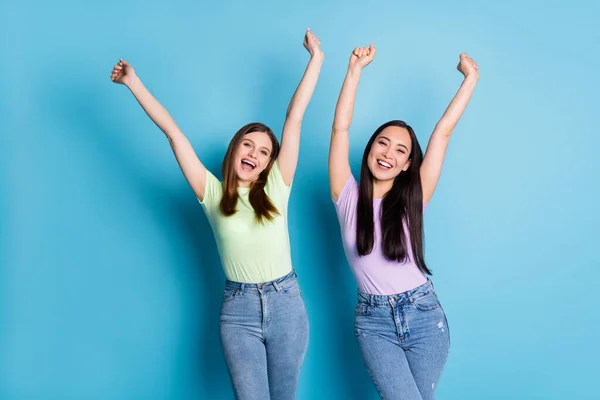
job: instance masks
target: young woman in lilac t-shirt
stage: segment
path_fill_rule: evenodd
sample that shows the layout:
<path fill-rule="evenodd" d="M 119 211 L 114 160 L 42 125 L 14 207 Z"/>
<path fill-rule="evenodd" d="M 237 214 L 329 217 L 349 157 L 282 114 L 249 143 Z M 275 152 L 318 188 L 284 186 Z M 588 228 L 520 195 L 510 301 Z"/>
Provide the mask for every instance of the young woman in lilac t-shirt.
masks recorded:
<path fill-rule="evenodd" d="M 430 272 L 424 261 L 423 248 L 423 212 L 432 197 L 440 175 L 445 154 L 452 132 L 467 106 L 479 78 L 477 64 L 465 54 L 461 54 L 458 69 L 465 77 L 457 93 L 433 131 L 424 157 L 413 129 L 403 121 L 394 120 L 381 125 L 371 137 L 364 151 L 359 182 L 352 175 L 349 162 L 349 133 L 357 88 L 361 72 L 374 58 L 376 51 L 372 45 L 352 51 L 347 73 L 336 107 L 329 158 L 330 187 L 340 224 L 345 253 L 357 282 L 359 291 L 355 319 L 355 331 L 367 369 L 381 397 L 385 399 L 433 399 L 447 357 L 450 341 L 446 317 L 429 278 Z"/>

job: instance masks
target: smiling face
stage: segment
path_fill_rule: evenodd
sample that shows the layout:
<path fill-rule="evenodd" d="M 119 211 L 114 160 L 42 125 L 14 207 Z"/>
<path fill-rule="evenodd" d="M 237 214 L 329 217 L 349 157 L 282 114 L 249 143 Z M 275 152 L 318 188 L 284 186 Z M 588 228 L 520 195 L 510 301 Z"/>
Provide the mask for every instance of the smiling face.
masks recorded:
<path fill-rule="evenodd" d="M 394 126 L 388 126 L 377 136 L 370 149 L 367 161 L 368 167 L 375 180 L 386 181 L 395 179 L 402 171 L 406 171 L 410 165 L 410 156 L 412 148 L 412 142 L 410 134 L 406 128 Z"/>
<path fill-rule="evenodd" d="M 261 172 L 263 172 L 270 162 L 273 149 L 273 144 L 268 134 L 264 132 L 258 132 L 254 131 L 243 136 L 238 145 L 235 152 L 234 163 L 234 169 L 238 182 L 238 186 L 248 187 L 253 182 L 257 180 Z"/>

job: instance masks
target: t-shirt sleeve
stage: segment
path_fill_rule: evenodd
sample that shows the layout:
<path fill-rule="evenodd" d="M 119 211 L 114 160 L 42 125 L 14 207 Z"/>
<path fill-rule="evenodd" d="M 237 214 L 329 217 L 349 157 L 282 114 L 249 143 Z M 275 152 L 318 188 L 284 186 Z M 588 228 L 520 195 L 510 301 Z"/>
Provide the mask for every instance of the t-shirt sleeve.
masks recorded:
<path fill-rule="evenodd" d="M 354 216 L 356 211 L 356 207 L 358 199 L 358 185 L 353 175 L 350 174 L 336 202 L 334 202 L 339 221 L 350 221 Z"/>
<path fill-rule="evenodd" d="M 275 201 L 277 201 L 277 199 L 286 200 L 289 198 L 291 191 L 292 184 L 288 186 L 284 181 L 281 173 L 278 161 L 276 160 L 273 165 L 269 174 L 265 188 L 266 193 Z"/>
<path fill-rule="evenodd" d="M 204 198 L 202 200 L 197 199 L 207 212 L 217 206 L 221 200 L 222 192 L 222 185 L 220 181 L 206 168 L 206 178 Z"/>

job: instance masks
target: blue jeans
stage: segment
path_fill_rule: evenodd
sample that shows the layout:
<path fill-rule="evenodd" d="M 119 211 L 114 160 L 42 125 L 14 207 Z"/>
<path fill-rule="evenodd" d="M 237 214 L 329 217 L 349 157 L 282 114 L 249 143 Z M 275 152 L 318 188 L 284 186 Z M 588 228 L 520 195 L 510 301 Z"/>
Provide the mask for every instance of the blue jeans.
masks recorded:
<path fill-rule="evenodd" d="M 295 272 L 273 281 L 259 284 L 246 284 L 227 281 L 223 297 L 220 320 L 220 332 L 222 346 L 232 382 L 236 398 L 241 400 L 254 399 L 295 399 L 300 369 L 305 356 L 308 344 L 308 319 Z"/>
<path fill-rule="evenodd" d="M 422 400 L 434 399 L 437 386 L 448 355 L 450 340 L 446 317 L 434 290 L 432 283 L 429 279 L 426 283 L 410 291 L 393 295 L 373 295 L 359 292 L 355 318 L 355 332 L 366 367 L 382 399 Z"/>

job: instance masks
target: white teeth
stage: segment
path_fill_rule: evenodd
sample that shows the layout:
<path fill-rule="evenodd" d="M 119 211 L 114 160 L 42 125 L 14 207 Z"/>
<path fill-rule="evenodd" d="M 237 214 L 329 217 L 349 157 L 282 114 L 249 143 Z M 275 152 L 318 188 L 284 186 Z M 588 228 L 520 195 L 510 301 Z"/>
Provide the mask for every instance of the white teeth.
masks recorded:
<path fill-rule="evenodd" d="M 242 163 L 245 163 L 249 165 L 254 168 L 257 166 L 252 162 L 246 159 L 241 159 Z"/>
<path fill-rule="evenodd" d="M 384 167 L 388 168 L 392 168 L 391 164 L 385 162 L 380 160 L 377 160 L 378 164 Z"/>

